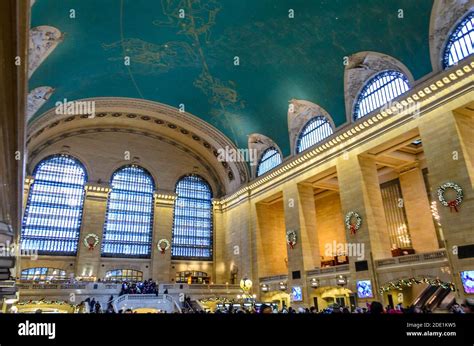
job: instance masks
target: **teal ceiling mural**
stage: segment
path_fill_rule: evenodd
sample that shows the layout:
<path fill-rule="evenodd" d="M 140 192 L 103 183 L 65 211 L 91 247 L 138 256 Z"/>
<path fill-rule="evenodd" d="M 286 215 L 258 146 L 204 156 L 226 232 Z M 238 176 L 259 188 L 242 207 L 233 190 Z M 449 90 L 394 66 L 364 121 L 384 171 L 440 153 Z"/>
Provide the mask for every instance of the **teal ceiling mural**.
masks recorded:
<path fill-rule="evenodd" d="M 55 87 L 54 95 L 39 111 L 36 116 L 53 107 L 57 100 L 109 96 L 143 98 L 177 107 L 184 103 L 186 111 L 200 117 L 220 129 L 240 147 L 247 148 L 247 135 L 256 131 L 269 136 L 280 146 L 284 154 L 289 154 L 287 119 L 288 101 L 293 98 L 309 100 L 320 105 L 333 117 L 336 126 L 345 122 L 343 57 L 361 51 L 371 50 L 391 55 L 405 64 L 417 79 L 430 72 L 428 33 L 432 0 L 320 0 L 61 0 L 37 0 L 32 10 L 32 26 L 47 25 L 55 26 L 65 35 L 64 40 L 31 77 L 29 89 L 45 85 Z M 124 65 L 124 56 L 130 56 L 130 66 Z M 75 18 L 70 18 L 70 9 L 75 9 Z M 294 9 L 294 18 L 289 18 L 289 9 Z M 403 18 L 398 17 L 399 9 L 403 10 Z"/>

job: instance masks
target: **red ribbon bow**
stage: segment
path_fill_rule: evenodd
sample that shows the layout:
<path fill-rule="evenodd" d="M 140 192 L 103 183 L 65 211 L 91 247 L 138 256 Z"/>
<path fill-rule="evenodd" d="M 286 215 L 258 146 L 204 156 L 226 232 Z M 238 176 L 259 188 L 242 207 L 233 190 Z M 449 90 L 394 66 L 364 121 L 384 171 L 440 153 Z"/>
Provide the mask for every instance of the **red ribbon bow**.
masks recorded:
<path fill-rule="evenodd" d="M 291 249 L 294 249 L 294 244 L 295 246 L 294 242 L 289 241 L 291 242 L 288 243 Z"/>
<path fill-rule="evenodd" d="M 94 248 L 94 244 L 90 243 L 88 244 L 89 246 L 89 251 L 93 250 Z"/>
<path fill-rule="evenodd" d="M 355 235 L 356 233 L 356 228 L 355 224 L 351 224 L 350 227 L 350 231 L 351 235 Z"/>
<path fill-rule="evenodd" d="M 453 210 L 453 208 L 455 212 L 458 212 L 457 203 L 456 199 L 448 202 L 448 207 L 450 207 L 450 212 L 454 211 Z"/>

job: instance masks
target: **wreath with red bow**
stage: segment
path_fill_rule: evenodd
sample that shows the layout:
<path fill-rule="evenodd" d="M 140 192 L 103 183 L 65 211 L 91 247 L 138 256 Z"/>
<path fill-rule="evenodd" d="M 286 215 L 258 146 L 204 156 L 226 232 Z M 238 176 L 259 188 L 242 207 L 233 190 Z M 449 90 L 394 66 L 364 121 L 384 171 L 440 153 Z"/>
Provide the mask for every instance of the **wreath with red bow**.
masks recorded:
<path fill-rule="evenodd" d="M 463 191 L 461 187 L 457 184 L 453 182 L 446 182 L 439 187 L 437 191 L 438 195 L 438 198 L 441 204 L 446 207 L 449 207 L 451 212 L 456 211 L 454 212 L 458 212 L 458 208 L 462 202 L 463 200 Z M 446 199 L 444 195 L 447 189 L 453 189 L 456 193 L 456 198 L 452 200 L 446 200 Z"/>

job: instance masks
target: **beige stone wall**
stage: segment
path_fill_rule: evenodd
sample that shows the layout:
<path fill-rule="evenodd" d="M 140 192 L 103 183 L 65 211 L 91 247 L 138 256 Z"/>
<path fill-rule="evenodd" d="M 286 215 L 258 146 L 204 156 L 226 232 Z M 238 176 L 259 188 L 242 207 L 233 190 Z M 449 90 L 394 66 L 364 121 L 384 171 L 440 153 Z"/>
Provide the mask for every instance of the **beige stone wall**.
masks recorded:
<path fill-rule="evenodd" d="M 438 249 L 438 242 L 436 233 L 430 208 L 430 202 L 427 195 L 422 172 L 418 167 L 414 169 L 401 173 L 399 177 L 402 193 L 404 206 L 407 218 L 409 231 L 413 247 L 416 252 L 429 252 Z"/>
<path fill-rule="evenodd" d="M 282 200 L 269 204 L 260 203 L 256 204 L 258 223 L 258 246 L 259 248 L 258 255 L 259 277 L 287 274 L 287 268 L 284 260 L 287 259 L 286 251 L 285 222 L 283 206 Z"/>
<path fill-rule="evenodd" d="M 338 193 L 331 193 L 331 194 L 315 199 L 316 216 L 317 224 L 317 231 L 319 239 L 320 256 L 325 256 L 325 250 L 328 243 L 332 247 L 333 242 L 340 243 L 346 243 L 346 235 L 343 221 L 344 217 L 341 211 L 341 207 L 340 198 Z"/>

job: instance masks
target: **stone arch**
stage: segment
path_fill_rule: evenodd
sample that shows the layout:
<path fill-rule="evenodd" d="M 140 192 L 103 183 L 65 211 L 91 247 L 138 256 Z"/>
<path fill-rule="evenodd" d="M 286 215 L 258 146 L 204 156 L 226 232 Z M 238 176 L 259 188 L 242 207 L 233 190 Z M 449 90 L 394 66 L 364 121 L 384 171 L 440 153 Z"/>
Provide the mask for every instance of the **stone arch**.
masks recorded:
<path fill-rule="evenodd" d="M 443 70 L 443 53 L 450 35 L 467 13 L 474 10 L 474 6 L 470 0 L 435 0 L 433 6 L 430 19 L 429 38 L 430 55 L 432 67 L 434 72 L 438 72 Z"/>
<path fill-rule="evenodd" d="M 290 102 L 290 106 L 288 110 L 288 127 L 290 139 L 290 146 L 292 154 L 296 154 L 296 144 L 299 136 L 302 130 L 309 120 L 317 116 L 322 116 L 326 118 L 329 122 L 333 131 L 336 129 L 334 122 L 332 118 L 327 111 L 318 105 L 309 101 L 305 100 L 301 100 L 291 99 Z"/>
<path fill-rule="evenodd" d="M 266 136 L 258 133 L 254 133 L 249 135 L 248 140 L 248 145 L 249 151 L 256 153 L 251 156 L 255 159 L 254 162 L 251 162 L 251 173 L 253 178 L 256 178 L 258 162 L 259 164 L 261 157 L 265 151 L 271 147 L 275 148 L 280 154 L 283 161 L 283 157 L 281 149 L 279 147 L 273 140 Z"/>
<path fill-rule="evenodd" d="M 346 122 L 350 124 L 353 120 L 354 105 L 360 92 L 370 78 L 383 71 L 388 70 L 394 70 L 403 73 L 408 79 L 412 87 L 414 83 L 413 76 L 408 68 L 403 63 L 388 55 L 376 52 L 368 51 L 354 53 L 349 57 L 349 61 L 345 68 L 344 77 L 344 92 L 346 115 Z"/>

